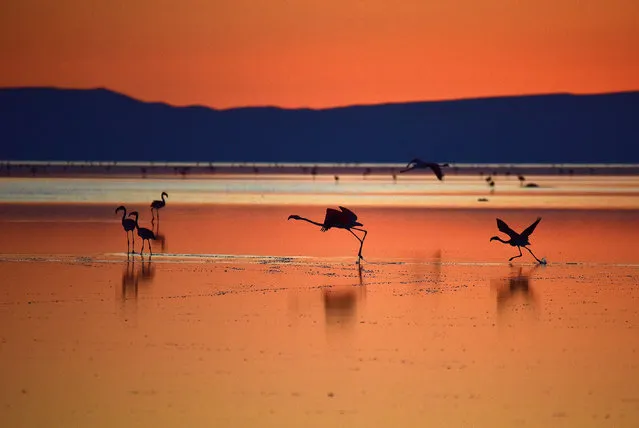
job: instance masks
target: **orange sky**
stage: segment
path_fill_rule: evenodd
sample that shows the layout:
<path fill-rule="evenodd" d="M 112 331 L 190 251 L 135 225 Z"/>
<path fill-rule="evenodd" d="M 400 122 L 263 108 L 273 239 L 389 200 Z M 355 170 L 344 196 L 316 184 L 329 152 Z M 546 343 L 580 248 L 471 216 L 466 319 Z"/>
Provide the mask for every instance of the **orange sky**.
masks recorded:
<path fill-rule="evenodd" d="M 352 104 L 554 92 L 588 93 L 639 89 L 639 2 L 635 0 L 405 0 L 398 2 L 383 0 L 3 0 L 0 17 L 0 86 L 106 87 L 146 101 L 163 101 L 178 105 L 201 104 L 216 107 L 263 105 L 323 107 Z"/>

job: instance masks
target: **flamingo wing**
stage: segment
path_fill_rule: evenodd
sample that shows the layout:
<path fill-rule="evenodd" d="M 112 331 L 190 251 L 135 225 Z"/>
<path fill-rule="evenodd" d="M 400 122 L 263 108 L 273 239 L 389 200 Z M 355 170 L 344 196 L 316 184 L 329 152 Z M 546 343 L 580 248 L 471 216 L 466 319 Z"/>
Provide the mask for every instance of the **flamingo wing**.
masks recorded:
<path fill-rule="evenodd" d="M 435 163 L 427 163 L 426 166 L 432 169 L 432 170 L 440 181 L 443 177 L 443 173 L 439 164 Z"/>
<path fill-rule="evenodd" d="M 404 169 L 400 170 L 400 173 L 406 172 L 416 168 L 421 164 L 424 162 L 417 158 L 414 158 L 408 163 Z"/>
<path fill-rule="evenodd" d="M 538 217 L 536 221 L 533 223 L 521 233 L 521 236 L 525 238 L 526 238 L 531 235 L 540 221 L 542 217 Z"/>
<path fill-rule="evenodd" d="M 519 234 L 518 234 L 514 231 L 502 220 L 498 218 L 497 219 L 497 224 L 498 228 L 501 232 L 505 233 L 511 237 L 511 239 L 515 239 L 519 238 Z"/>
<path fill-rule="evenodd" d="M 324 221 L 324 225 L 326 228 L 338 225 L 342 223 L 342 212 L 331 208 L 327 208 L 325 217 Z"/>
<path fill-rule="evenodd" d="M 349 219 L 351 223 L 355 223 L 356 222 L 358 217 L 355 213 L 348 209 L 342 206 L 339 206 L 340 209 L 343 215 L 344 220 L 345 219 Z"/>

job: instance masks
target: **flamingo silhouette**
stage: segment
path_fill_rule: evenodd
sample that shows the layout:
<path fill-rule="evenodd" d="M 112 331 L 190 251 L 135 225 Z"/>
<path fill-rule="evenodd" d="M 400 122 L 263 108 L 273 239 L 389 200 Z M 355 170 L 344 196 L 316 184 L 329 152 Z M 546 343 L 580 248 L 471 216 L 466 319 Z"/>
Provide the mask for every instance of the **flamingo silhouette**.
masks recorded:
<path fill-rule="evenodd" d="M 538 188 L 539 186 L 538 184 L 531 182 L 524 184 L 524 183 L 526 180 L 524 176 L 523 175 L 519 175 L 518 178 L 520 182 L 520 187 L 533 188 Z"/>
<path fill-rule="evenodd" d="M 405 169 L 401 170 L 400 169 L 400 173 L 406 172 L 415 169 L 423 169 L 430 168 L 434 173 L 440 181 L 442 180 L 444 175 L 441 167 L 447 167 L 450 165 L 447 163 L 441 164 L 429 162 L 425 162 L 420 159 L 416 158 L 408 163 Z"/>
<path fill-rule="evenodd" d="M 363 259 L 362 252 L 362 248 L 367 234 L 366 230 L 356 227 L 364 224 L 357 222 L 357 215 L 347 208 L 340 206 L 340 211 L 331 208 L 327 208 L 325 218 L 323 224 L 297 215 L 290 215 L 288 219 L 302 220 L 321 227 L 321 231 L 324 232 L 332 228 L 339 228 L 347 230 L 360 241 L 360 246 L 358 254 L 358 259 L 356 263 L 360 263 L 360 259 Z M 361 238 L 352 231 L 355 230 L 364 232 L 363 238 Z"/>
<path fill-rule="evenodd" d="M 504 240 L 497 236 L 490 237 L 490 241 L 496 240 L 509 245 L 518 247 L 519 255 L 511 257 L 509 261 L 522 256 L 521 247 L 527 249 L 536 260 L 541 264 L 546 264 L 545 259 L 539 260 L 527 246 L 530 245 L 529 237 L 533 232 L 538 224 L 542 220 L 539 216 L 536 221 L 519 234 L 514 231 L 501 219 L 497 218 L 497 226 L 500 231 L 507 234 L 510 238 L 509 240 Z"/>
<path fill-rule="evenodd" d="M 152 213 L 153 218 L 152 222 L 155 218 L 154 211 L 154 209 L 157 214 L 158 222 L 159 220 L 159 209 L 163 208 L 165 206 L 166 202 L 164 199 L 165 197 L 168 198 L 168 194 L 166 192 L 162 192 L 161 195 L 161 200 L 154 200 L 150 205 Z"/>
<path fill-rule="evenodd" d="M 133 232 L 135 229 L 136 225 L 135 221 L 126 217 L 126 208 L 123 206 L 119 206 L 115 211 L 116 215 L 119 211 L 123 211 L 122 218 L 121 222 L 124 230 L 125 230 L 127 237 L 127 254 L 131 252 L 130 250 L 129 231 L 133 239 L 133 253 L 135 253 L 134 249 L 135 245 L 135 241 Z"/>
<path fill-rule="evenodd" d="M 155 235 L 152 230 L 147 228 L 143 228 L 139 227 L 138 219 L 139 215 L 137 211 L 132 211 L 134 212 L 129 213 L 129 217 L 131 216 L 135 216 L 135 226 L 138 232 L 138 236 L 142 239 L 143 244 L 140 253 L 142 255 L 144 247 L 144 242 L 148 240 L 149 251 L 152 256 L 152 251 L 150 241 L 151 239 L 155 240 L 156 239 Z"/>

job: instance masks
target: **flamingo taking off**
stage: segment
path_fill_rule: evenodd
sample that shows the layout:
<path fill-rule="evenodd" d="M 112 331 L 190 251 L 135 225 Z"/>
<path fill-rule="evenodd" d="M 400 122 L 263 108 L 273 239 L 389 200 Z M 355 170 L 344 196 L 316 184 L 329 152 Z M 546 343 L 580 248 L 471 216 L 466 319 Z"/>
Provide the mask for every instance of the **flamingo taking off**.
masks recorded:
<path fill-rule="evenodd" d="M 302 220 L 321 227 L 320 231 L 324 232 L 332 228 L 339 228 L 347 230 L 360 241 L 360 246 L 358 254 L 358 259 L 356 263 L 360 263 L 360 259 L 363 259 L 362 252 L 362 248 L 368 231 L 357 227 L 364 224 L 357 222 L 357 215 L 347 208 L 340 206 L 340 211 L 331 208 L 327 208 L 325 218 L 323 224 L 297 215 L 290 215 L 288 219 Z M 353 230 L 361 231 L 365 233 L 362 238 L 353 232 Z"/>
<path fill-rule="evenodd" d="M 168 198 L 168 194 L 166 192 L 162 192 L 161 195 L 161 200 L 155 200 L 151 203 L 150 207 L 152 212 L 153 220 L 155 219 L 155 214 L 156 212 L 157 213 L 157 217 L 159 221 L 159 209 L 163 208 L 165 206 L 166 202 L 164 198 Z"/>
<path fill-rule="evenodd" d="M 142 239 L 143 244 L 141 248 L 140 255 L 142 255 L 144 247 L 144 242 L 148 240 L 149 251 L 152 256 L 152 251 L 150 241 L 151 239 L 154 240 L 156 239 L 155 235 L 152 230 L 147 228 L 143 228 L 139 227 L 138 219 L 139 215 L 137 211 L 132 211 L 134 212 L 129 213 L 129 216 L 135 216 L 135 226 L 138 232 L 138 236 Z"/>
<path fill-rule="evenodd" d="M 504 240 L 497 236 L 490 237 L 490 241 L 496 240 L 509 245 L 518 247 L 519 255 L 511 257 L 509 261 L 522 256 L 521 247 L 527 249 L 536 260 L 541 264 L 546 264 L 545 259 L 539 260 L 527 246 L 530 245 L 529 237 L 533 232 L 538 224 L 542 220 L 539 216 L 536 221 L 519 234 L 512 230 L 505 222 L 498 218 L 497 219 L 497 226 L 500 231 L 507 234 L 510 238 L 509 240 Z"/>
<path fill-rule="evenodd" d="M 444 174 L 441 168 L 443 167 L 447 167 L 450 165 L 447 163 L 441 164 L 429 162 L 425 162 L 417 158 L 415 158 L 408 163 L 405 169 L 401 170 L 400 169 L 400 173 L 406 172 L 415 169 L 423 169 L 430 168 L 441 182 L 443 178 Z"/>
<path fill-rule="evenodd" d="M 130 247 L 129 233 L 130 231 L 133 241 L 133 253 L 135 253 L 134 249 L 135 245 L 135 241 L 133 232 L 135 229 L 136 225 L 135 221 L 126 217 L 127 213 L 126 212 L 126 208 L 123 206 L 119 206 L 115 211 L 116 215 L 119 211 L 123 211 L 122 218 L 121 222 L 124 230 L 125 230 L 127 237 L 127 254 L 131 252 Z"/>

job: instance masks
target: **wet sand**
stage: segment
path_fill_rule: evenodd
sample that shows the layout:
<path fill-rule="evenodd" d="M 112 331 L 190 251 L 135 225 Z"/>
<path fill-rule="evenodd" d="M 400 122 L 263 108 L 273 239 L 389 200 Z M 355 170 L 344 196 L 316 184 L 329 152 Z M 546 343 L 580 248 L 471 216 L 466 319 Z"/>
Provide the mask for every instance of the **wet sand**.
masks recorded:
<path fill-rule="evenodd" d="M 633 427 L 639 425 L 639 291 L 639 210 L 495 208 L 465 209 L 373 206 L 354 207 L 369 233 L 363 251 L 366 261 L 359 267 L 355 264 L 358 242 L 344 230 L 322 233 L 310 224 L 285 220 L 292 212 L 321 221 L 324 208 L 316 205 L 171 204 L 171 198 L 158 223 L 162 241 L 153 242 L 153 256 L 126 255 L 126 240 L 113 204 L 0 204 L 0 379 L 0 416 L 4 426 L 223 426 L 324 427 L 328 426 Z M 488 239 L 498 233 L 494 218 L 500 217 L 517 231 L 527 227 L 538 215 L 544 217 L 531 238 L 534 254 L 548 259 L 548 266 L 537 266 L 528 253 L 510 265 L 507 261 L 517 250 Z M 132 204 L 142 212 L 142 224 L 150 228 L 149 213 Z"/>

